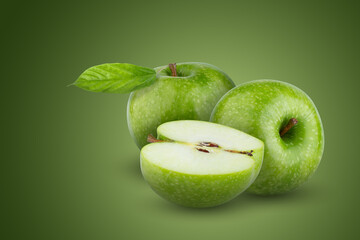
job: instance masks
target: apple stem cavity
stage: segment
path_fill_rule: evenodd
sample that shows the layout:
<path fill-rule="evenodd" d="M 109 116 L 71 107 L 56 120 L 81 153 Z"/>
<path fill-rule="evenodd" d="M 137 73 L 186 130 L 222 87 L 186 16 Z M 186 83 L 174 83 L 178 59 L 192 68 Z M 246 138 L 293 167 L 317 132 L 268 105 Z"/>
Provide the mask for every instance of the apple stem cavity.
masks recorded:
<path fill-rule="evenodd" d="M 169 66 L 170 69 L 173 77 L 176 77 L 177 75 L 176 67 L 176 63 L 170 63 Z"/>
<path fill-rule="evenodd" d="M 293 127 L 298 123 L 298 120 L 295 118 L 291 118 L 287 124 L 280 132 L 280 137 L 282 137 L 284 135 Z"/>

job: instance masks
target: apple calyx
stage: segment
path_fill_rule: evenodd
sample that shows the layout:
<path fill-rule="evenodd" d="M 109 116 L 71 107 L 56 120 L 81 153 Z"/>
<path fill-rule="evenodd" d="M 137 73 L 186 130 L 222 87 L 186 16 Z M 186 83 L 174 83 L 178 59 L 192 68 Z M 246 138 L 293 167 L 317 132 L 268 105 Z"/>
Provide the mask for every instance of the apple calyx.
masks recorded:
<path fill-rule="evenodd" d="M 298 120 L 295 118 L 291 118 L 287 124 L 280 132 L 280 137 L 282 137 L 284 135 L 293 127 L 298 123 Z"/>
<path fill-rule="evenodd" d="M 170 63 L 169 66 L 170 69 L 173 77 L 176 77 L 177 75 L 176 67 L 176 63 Z"/>
<path fill-rule="evenodd" d="M 249 156 L 253 156 L 253 150 L 247 151 L 230 150 L 226 149 L 222 149 L 218 144 L 210 142 L 201 142 L 195 145 L 194 145 L 196 150 L 206 153 L 210 153 L 209 149 L 207 148 L 218 148 L 224 151 L 233 153 L 244 154 Z M 147 141 L 150 143 L 163 142 L 173 142 L 175 141 L 169 140 L 161 140 L 156 138 L 151 134 L 149 134 L 147 138 Z"/>

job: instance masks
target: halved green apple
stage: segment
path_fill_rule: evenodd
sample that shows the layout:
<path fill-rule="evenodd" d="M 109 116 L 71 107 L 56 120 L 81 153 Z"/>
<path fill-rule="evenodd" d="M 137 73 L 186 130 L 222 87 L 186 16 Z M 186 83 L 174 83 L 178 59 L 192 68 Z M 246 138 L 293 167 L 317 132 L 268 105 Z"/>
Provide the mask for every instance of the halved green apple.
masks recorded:
<path fill-rule="evenodd" d="M 164 123 L 157 128 L 158 139 L 151 136 L 147 140 L 151 143 L 142 148 L 140 156 L 142 174 L 154 191 L 164 198 L 180 205 L 191 207 L 210 207 L 222 204 L 234 198 L 249 187 L 259 173 L 263 159 L 264 145 L 262 141 L 238 130 L 218 124 L 207 122 L 191 120 L 181 120 Z"/>

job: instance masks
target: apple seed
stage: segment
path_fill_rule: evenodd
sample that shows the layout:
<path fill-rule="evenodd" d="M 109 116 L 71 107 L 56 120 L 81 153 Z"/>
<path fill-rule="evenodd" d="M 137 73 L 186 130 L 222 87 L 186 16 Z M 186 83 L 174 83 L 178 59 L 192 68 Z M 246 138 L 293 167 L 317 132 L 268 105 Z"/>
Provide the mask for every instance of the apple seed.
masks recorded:
<path fill-rule="evenodd" d="M 198 146 L 211 147 L 215 147 L 219 148 L 219 145 L 215 143 L 209 142 L 202 142 L 198 144 Z"/>
<path fill-rule="evenodd" d="M 202 152 L 209 153 L 210 153 L 208 150 L 201 148 L 196 147 L 197 150 Z"/>

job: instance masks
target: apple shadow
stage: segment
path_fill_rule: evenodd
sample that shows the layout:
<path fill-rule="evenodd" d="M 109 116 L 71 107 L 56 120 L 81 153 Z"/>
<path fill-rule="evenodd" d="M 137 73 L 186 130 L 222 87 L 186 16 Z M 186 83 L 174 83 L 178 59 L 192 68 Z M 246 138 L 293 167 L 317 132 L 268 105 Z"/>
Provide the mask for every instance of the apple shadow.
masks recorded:
<path fill-rule="evenodd" d="M 132 158 L 127 165 L 127 168 L 130 174 L 139 179 L 143 179 L 140 166 L 140 161 L 139 156 L 135 156 L 137 157 Z"/>
<path fill-rule="evenodd" d="M 290 192 L 281 194 L 271 195 L 266 196 L 253 194 L 251 193 L 245 192 L 241 194 L 237 197 L 228 203 L 222 206 L 224 211 L 228 209 L 239 209 L 243 207 L 249 208 L 254 207 L 267 205 L 269 206 L 281 204 L 287 205 L 296 204 L 299 202 L 307 201 L 309 200 L 318 198 L 322 193 L 322 189 L 313 184 L 306 184 Z M 219 211 L 223 210 L 219 208 Z"/>
<path fill-rule="evenodd" d="M 181 212 L 185 214 L 207 215 L 218 214 L 225 214 L 235 212 L 239 212 L 252 211 L 259 208 L 259 206 L 265 207 L 270 206 L 282 204 L 287 205 L 296 204 L 299 202 L 313 199 L 318 197 L 322 194 L 320 189 L 315 186 L 311 184 L 300 187 L 290 192 L 282 194 L 266 196 L 262 196 L 249 193 L 245 192 L 241 194 L 237 197 L 227 203 L 219 206 L 207 208 L 190 208 L 181 206 L 171 203 L 164 200 L 157 203 L 154 207 L 158 207 L 164 210 L 170 211 Z"/>
<path fill-rule="evenodd" d="M 116 174 L 120 174 L 124 176 L 124 175 L 131 179 L 140 180 L 142 180 L 143 179 L 140 167 L 140 161 L 139 156 L 132 156 L 132 157 L 120 159 L 115 161 L 116 163 Z"/>
<path fill-rule="evenodd" d="M 246 192 L 241 195 L 238 197 L 239 201 L 263 202 L 265 201 L 270 202 L 280 202 L 284 201 L 288 202 L 294 200 L 299 201 L 297 200 L 305 199 L 312 196 L 314 191 L 310 188 L 305 186 L 287 193 L 272 195 L 265 196 L 263 195 L 258 195 Z"/>
<path fill-rule="evenodd" d="M 277 204 L 294 204 L 300 201 L 305 201 L 313 198 L 317 198 L 323 194 L 324 188 L 316 186 L 313 181 L 312 183 L 306 184 L 288 193 L 275 195 L 265 196 L 257 195 L 245 192 L 241 194 L 232 200 L 222 205 L 208 208 L 191 208 L 178 205 L 167 201 L 159 196 L 157 199 L 154 199 L 151 204 L 153 208 L 157 208 L 162 211 L 168 211 L 181 212 L 185 214 L 198 214 L 203 215 L 220 213 L 224 213 L 243 211 L 248 211 L 255 208 L 258 208 L 259 205 L 264 206 L 269 206 Z M 121 172 L 127 175 L 136 181 L 144 181 L 141 171 L 139 156 L 134 156 L 128 159 L 121 165 Z"/>

